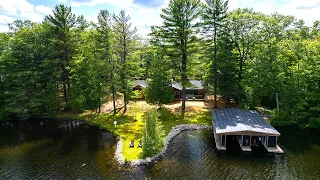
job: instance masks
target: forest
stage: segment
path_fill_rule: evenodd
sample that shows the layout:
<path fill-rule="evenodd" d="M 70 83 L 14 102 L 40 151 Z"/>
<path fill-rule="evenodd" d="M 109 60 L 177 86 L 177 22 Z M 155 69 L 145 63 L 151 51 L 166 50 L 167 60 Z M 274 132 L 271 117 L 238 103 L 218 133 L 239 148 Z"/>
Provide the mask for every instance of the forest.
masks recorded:
<path fill-rule="evenodd" d="M 269 15 L 257 12 L 253 9 L 242 9 L 228 10 L 228 0 L 206 0 L 205 4 L 197 0 L 171 0 L 160 16 L 163 20 L 162 26 L 152 26 L 150 34 L 146 37 L 140 37 L 138 31 L 130 21 L 130 16 L 123 10 L 115 15 L 106 10 L 100 10 L 96 23 L 86 21 L 84 17 L 73 13 L 71 7 L 60 4 L 55 6 L 52 15 L 46 15 L 42 23 L 37 23 L 26 20 L 17 20 L 8 25 L 11 31 L 0 34 L 0 120 L 26 120 L 56 113 L 60 111 L 72 110 L 76 111 L 93 110 L 100 112 L 101 105 L 110 99 L 115 101 L 119 93 L 123 95 L 124 109 L 133 97 L 130 81 L 150 78 L 156 91 L 148 90 L 150 102 L 159 105 L 166 103 L 165 95 L 158 96 L 159 88 L 173 80 L 181 82 L 183 86 L 183 97 L 185 97 L 185 89 L 190 79 L 198 79 L 203 81 L 206 87 L 215 97 L 219 95 L 224 101 L 235 101 L 240 108 L 255 109 L 259 104 L 274 109 L 273 125 L 297 125 L 302 128 L 320 128 L 320 21 L 314 22 L 312 26 L 306 25 L 304 21 L 291 16 L 276 13 Z M 279 113 L 276 109 L 276 93 L 279 101 Z M 185 108 L 185 100 L 182 100 L 182 112 Z M 114 113 L 116 113 L 116 107 L 114 102 Z"/>

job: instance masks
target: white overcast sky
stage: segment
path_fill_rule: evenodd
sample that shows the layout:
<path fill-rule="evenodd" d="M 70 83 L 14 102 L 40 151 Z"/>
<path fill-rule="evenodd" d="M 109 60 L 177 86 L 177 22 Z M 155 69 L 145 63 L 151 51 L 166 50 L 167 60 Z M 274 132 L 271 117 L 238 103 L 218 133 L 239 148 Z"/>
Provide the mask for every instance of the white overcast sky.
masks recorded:
<path fill-rule="evenodd" d="M 52 8 L 58 4 L 64 4 L 68 6 L 71 6 L 74 13 L 84 15 L 88 21 L 95 21 L 99 10 L 106 9 L 113 13 L 118 14 L 122 9 L 126 10 L 127 14 L 131 16 L 132 24 L 138 29 L 138 33 L 144 36 L 150 32 L 150 25 L 159 25 L 163 22 L 160 17 L 161 9 L 167 6 L 169 0 L 0 0 L 0 32 L 8 31 L 7 23 L 9 23 L 17 19 L 29 19 L 36 22 L 41 22 L 46 14 L 52 13 Z M 306 24 L 311 26 L 313 22 L 320 19 L 320 0 L 229 0 L 229 10 L 248 7 L 266 14 L 270 14 L 276 12 L 286 15 L 292 15 L 299 19 L 303 19 L 306 23 Z"/>

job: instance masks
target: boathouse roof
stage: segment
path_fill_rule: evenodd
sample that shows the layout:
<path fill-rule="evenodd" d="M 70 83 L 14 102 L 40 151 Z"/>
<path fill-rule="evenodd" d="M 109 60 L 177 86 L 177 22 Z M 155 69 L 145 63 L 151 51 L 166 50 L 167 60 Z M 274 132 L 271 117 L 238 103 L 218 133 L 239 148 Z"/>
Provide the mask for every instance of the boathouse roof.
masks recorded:
<path fill-rule="evenodd" d="M 227 108 L 225 109 L 213 109 L 212 112 L 215 131 L 218 134 L 224 134 L 233 133 L 240 132 L 238 133 L 245 132 L 262 133 L 264 134 L 275 135 L 277 136 L 281 134 L 267 122 L 264 119 L 264 118 L 255 111 L 251 110 L 247 110 L 232 108 Z"/>

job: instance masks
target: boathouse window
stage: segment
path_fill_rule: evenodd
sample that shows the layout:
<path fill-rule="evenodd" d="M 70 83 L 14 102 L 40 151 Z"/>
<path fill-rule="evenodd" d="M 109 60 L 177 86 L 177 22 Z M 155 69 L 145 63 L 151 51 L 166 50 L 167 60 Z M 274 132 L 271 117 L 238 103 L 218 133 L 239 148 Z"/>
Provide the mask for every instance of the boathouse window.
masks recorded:
<path fill-rule="evenodd" d="M 243 144 L 242 142 L 243 146 L 250 146 L 250 136 L 248 135 L 243 135 Z"/>
<path fill-rule="evenodd" d="M 266 142 L 266 136 L 262 136 L 262 139 L 261 141 L 265 146 Z"/>
<path fill-rule="evenodd" d="M 221 135 L 221 145 L 223 145 L 224 147 L 225 143 L 225 135 Z"/>
<path fill-rule="evenodd" d="M 268 147 L 276 147 L 276 136 L 269 136 L 268 139 Z"/>

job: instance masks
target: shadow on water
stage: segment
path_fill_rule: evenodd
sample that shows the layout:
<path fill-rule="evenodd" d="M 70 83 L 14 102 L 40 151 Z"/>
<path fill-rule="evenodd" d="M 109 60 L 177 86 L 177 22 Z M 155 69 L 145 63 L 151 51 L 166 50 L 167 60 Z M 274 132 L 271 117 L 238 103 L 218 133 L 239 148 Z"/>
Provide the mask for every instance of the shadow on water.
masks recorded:
<path fill-rule="evenodd" d="M 281 131 L 281 136 L 279 137 L 278 142 L 280 146 L 285 148 L 291 152 L 297 154 L 302 154 L 312 146 L 316 144 L 316 145 L 320 145 L 320 130 L 313 129 L 309 130 L 301 130 L 300 128 L 296 127 L 277 127 L 280 133 Z"/>
<path fill-rule="evenodd" d="M 211 131 L 186 131 L 181 133 L 170 143 L 163 160 L 152 166 L 137 168 L 119 167 L 114 160 L 114 156 L 116 140 L 112 134 L 81 122 L 71 121 L 44 120 L 38 121 L 0 123 L 0 179 L 147 179 L 262 179 L 317 179 L 320 175 L 320 149 L 319 134 L 312 131 L 308 132 L 290 128 L 278 128 L 281 134 L 279 141 L 285 152 L 283 155 L 267 155 L 259 157 L 249 154 L 240 153 L 233 155 L 225 153 L 218 153 L 214 148 L 214 139 Z"/>

